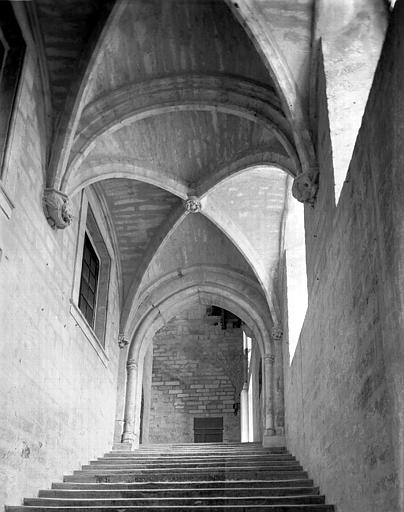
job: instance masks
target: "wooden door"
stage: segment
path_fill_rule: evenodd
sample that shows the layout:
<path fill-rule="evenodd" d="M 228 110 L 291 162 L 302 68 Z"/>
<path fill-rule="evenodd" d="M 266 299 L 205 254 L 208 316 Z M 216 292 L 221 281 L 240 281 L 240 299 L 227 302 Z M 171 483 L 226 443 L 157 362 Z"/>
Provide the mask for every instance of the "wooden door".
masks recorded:
<path fill-rule="evenodd" d="M 223 442 L 223 417 L 211 417 L 207 418 L 194 418 L 194 443 Z"/>

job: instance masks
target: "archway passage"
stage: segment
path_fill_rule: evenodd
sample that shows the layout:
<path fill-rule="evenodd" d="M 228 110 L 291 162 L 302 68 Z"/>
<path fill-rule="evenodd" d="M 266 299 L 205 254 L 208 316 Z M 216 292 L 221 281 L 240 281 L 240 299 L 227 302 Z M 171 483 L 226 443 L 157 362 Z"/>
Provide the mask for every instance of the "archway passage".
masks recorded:
<path fill-rule="evenodd" d="M 147 389 L 143 379 L 143 392 L 151 394 L 150 401 L 151 407 L 148 425 L 143 424 L 143 433 L 148 430 L 148 437 L 142 441 L 151 443 L 220 442 L 236 442 L 241 440 L 240 400 L 244 379 L 244 361 L 242 323 L 240 319 L 223 308 L 201 304 L 196 304 L 191 307 L 186 307 L 154 334 L 150 349 L 153 355 L 153 363 L 151 389 Z"/>
<path fill-rule="evenodd" d="M 219 283 L 208 284 L 209 275 L 220 281 L 220 271 L 205 269 L 206 283 L 177 290 L 168 296 L 164 296 L 164 288 L 157 306 L 146 311 L 135 332 L 128 356 L 125 411 L 123 441 L 136 446 L 139 441 L 139 431 L 143 432 L 143 440 L 154 442 L 189 442 L 193 439 L 201 441 L 191 427 L 203 418 L 215 418 L 222 426 L 220 440 L 229 441 L 244 440 L 261 440 L 276 433 L 275 417 L 280 415 L 276 410 L 281 404 L 274 401 L 274 383 L 280 378 L 273 364 L 275 357 L 267 326 L 261 316 L 265 311 L 265 299 L 261 300 L 261 307 L 258 293 L 255 306 L 235 291 L 241 283 L 227 282 L 227 289 Z M 147 421 L 140 425 L 139 399 L 143 390 L 145 401 L 151 409 L 147 414 Z M 250 409 L 246 400 L 250 382 L 255 394 L 250 399 Z M 248 295 L 253 296 L 252 283 L 243 283 Z M 255 341 L 247 347 L 244 342 L 245 332 Z M 247 432 L 251 423 L 251 439 Z M 247 348 L 254 349 L 249 354 Z"/>

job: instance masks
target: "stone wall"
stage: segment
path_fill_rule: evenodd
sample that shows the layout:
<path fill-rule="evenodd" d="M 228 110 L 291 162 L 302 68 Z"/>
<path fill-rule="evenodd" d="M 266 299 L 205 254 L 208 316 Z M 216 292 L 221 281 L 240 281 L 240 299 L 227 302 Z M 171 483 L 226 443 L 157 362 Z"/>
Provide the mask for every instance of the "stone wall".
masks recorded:
<path fill-rule="evenodd" d="M 15 206 L 9 219 L 0 209 L 0 350 L 0 411 L 0 504 L 19 504 L 24 496 L 35 496 L 39 488 L 48 487 L 53 480 L 60 480 L 64 472 L 70 472 L 93 457 L 102 453 L 110 446 L 112 440 L 116 387 L 118 312 L 117 280 L 114 265 L 112 269 L 108 308 L 109 318 L 106 340 L 105 354 L 95 350 L 71 314 L 71 299 L 77 242 L 80 196 L 73 199 L 74 219 L 72 226 L 63 231 L 52 231 L 46 220 L 41 205 L 46 161 L 46 142 L 42 96 L 37 60 L 32 54 L 26 58 L 12 146 L 2 184 Z"/>
<path fill-rule="evenodd" d="M 306 206 L 306 231 L 309 286 L 309 306 L 297 349 L 291 366 L 286 365 L 286 420 L 288 445 L 339 512 L 367 511 L 389 512 L 403 510 L 403 428 L 404 372 L 403 343 L 404 329 L 403 288 L 404 165 L 404 41 L 402 37 L 402 25 L 404 21 L 404 3 L 397 2 L 350 166 L 337 208 L 333 200 L 333 178 L 329 140 L 326 97 L 323 90 L 325 77 L 320 77 L 318 104 L 319 111 L 318 152 L 320 167 L 320 189 L 315 209 Z"/>
<path fill-rule="evenodd" d="M 169 442 L 193 442 L 193 417 L 223 417 L 223 441 L 240 441 L 240 415 L 235 416 L 233 412 L 234 394 L 234 387 L 232 383 L 236 380 L 239 394 L 242 377 L 242 329 L 229 327 L 225 331 L 218 325 L 219 317 L 206 317 L 206 306 L 200 306 L 175 317 L 153 337 L 153 371 L 150 425 L 150 442 L 160 443 Z M 229 361 L 235 362 L 233 368 Z"/>

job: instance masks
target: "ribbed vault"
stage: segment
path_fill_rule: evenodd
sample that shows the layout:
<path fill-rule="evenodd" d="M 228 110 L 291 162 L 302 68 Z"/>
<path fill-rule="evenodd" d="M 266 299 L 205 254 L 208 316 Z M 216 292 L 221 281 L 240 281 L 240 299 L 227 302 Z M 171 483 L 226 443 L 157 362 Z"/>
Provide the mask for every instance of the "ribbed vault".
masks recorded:
<path fill-rule="evenodd" d="M 66 19 L 59 43 L 55 27 L 48 23 L 51 5 L 45 0 L 38 0 L 29 8 L 35 20 L 35 35 L 42 50 L 39 56 L 44 92 L 48 91 L 53 122 L 49 143 L 47 187 L 71 196 L 88 187 L 94 188 L 113 230 L 122 281 L 120 293 L 122 300 L 121 331 L 128 335 L 138 311 L 141 294 L 153 283 L 170 275 L 172 286 L 191 270 L 195 273 L 200 266 L 213 266 L 227 272 L 255 281 L 266 301 L 271 322 L 278 322 L 280 301 L 277 294 L 286 195 L 290 189 L 289 178 L 311 169 L 312 152 L 302 114 L 307 96 L 307 62 L 304 58 L 310 17 L 307 1 L 285 13 L 276 3 L 267 9 L 246 0 L 237 4 L 220 0 L 195 1 L 169 0 L 119 0 L 104 3 L 102 8 L 92 0 L 76 3 L 53 2 L 56 18 Z M 260 31 L 269 15 L 286 22 L 289 14 L 297 23 L 297 40 L 278 29 L 264 39 Z M 188 214 L 183 203 L 190 197 L 202 206 L 199 214 Z M 195 286 L 203 286 L 204 274 L 196 274 Z M 281 45 L 296 52 L 284 58 Z M 293 74 L 288 71 L 287 64 L 294 63 Z M 67 66 L 58 68 L 60 61 Z"/>

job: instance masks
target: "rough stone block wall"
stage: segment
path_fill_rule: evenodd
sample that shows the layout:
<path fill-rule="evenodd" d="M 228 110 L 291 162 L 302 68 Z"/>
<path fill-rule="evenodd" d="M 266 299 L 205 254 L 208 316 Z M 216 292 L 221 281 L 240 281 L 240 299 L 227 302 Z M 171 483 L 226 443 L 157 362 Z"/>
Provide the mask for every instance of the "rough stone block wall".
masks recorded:
<path fill-rule="evenodd" d="M 225 331 L 217 324 L 218 317 L 206 317 L 206 306 L 200 306 L 174 318 L 153 337 L 153 372 L 150 423 L 150 442 L 160 443 L 169 442 L 194 442 L 193 425 L 194 417 L 223 417 L 223 441 L 240 441 L 240 415 L 234 416 L 233 405 L 235 398 L 233 382 L 236 382 L 239 394 L 242 383 L 242 329 L 229 327 Z"/>
<path fill-rule="evenodd" d="M 28 55 L 24 74 L 7 179 L 2 184 L 12 196 L 15 207 L 9 220 L 0 209 L 0 391 L 0 507 L 4 504 L 19 504 L 24 496 L 35 496 L 40 488 L 48 487 L 52 481 L 61 479 L 63 474 L 79 468 L 80 464 L 101 453 L 111 445 L 112 437 L 116 388 L 116 373 L 118 354 L 116 339 L 119 312 L 116 275 L 112 273 L 109 309 L 111 320 L 106 337 L 106 353 L 109 359 L 105 366 L 69 312 L 77 238 L 79 197 L 74 198 L 73 205 L 75 218 L 72 225 L 64 231 L 53 231 L 47 223 L 41 205 L 46 154 L 39 70 L 36 57 Z M 15 189 L 7 187 L 10 182 L 15 182 Z"/>
<path fill-rule="evenodd" d="M 389 512 L 403 510 L 403 401 L 404 397 L 403 368 L 403 281 L 402 258 L 404 214 L 403 189 L 404 80 L 402 24 L 404 20 L 404 3 L 397 2 L 350 166 L 337 208 L 328 197 L 334 185 L 329 153 L 324 143 L 327 138 L 327 105 L 324 93 L 319 98 L 319 128 L 320 190 L 316 207 L 306 211 L 306 237 L 308 245 L 308 271 L 310 284 L 309 307 L 296 352 L 290 367 L 286 364 L 286 420 L 288 445 L 339 512 Z"/>

